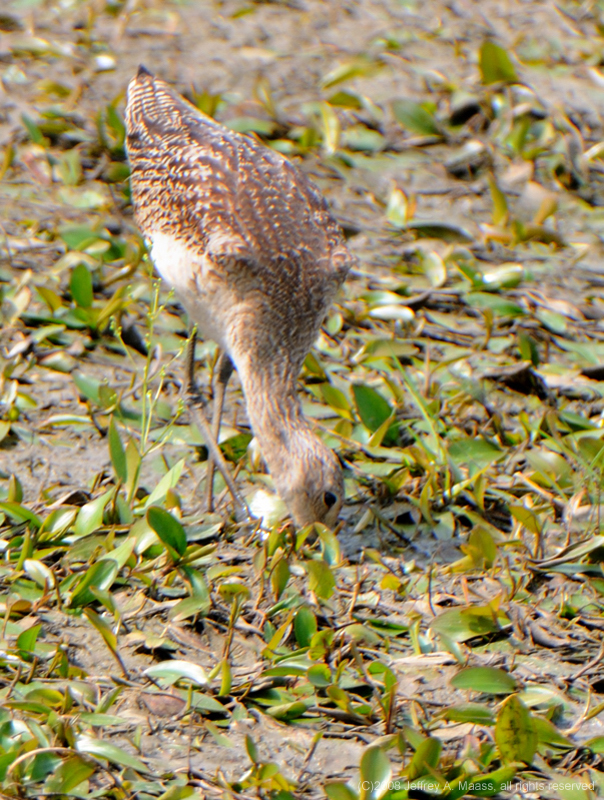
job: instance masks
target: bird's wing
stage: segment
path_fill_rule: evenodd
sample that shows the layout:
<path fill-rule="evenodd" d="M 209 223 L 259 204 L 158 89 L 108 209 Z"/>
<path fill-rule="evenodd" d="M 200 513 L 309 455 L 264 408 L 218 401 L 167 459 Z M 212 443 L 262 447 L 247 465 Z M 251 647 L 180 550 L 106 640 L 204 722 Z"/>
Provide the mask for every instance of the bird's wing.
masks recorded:
<path fill-rule="evenodd" d="M 290 161 L 250 137 L 231 131 L 208 117 L 177 94 L 166 84 L 141 68 L 129 86 L 126 112 L 128 153 L 131 165 L 133 195 L 138 223 L 145 232 L 156 229 L 173 232 L 204 248 L 206 255 L 238 260 L 243 264 L 270 272 L 287 266 L 316 281 L 318 271 L 337 287 L 343 280 L 351 262 L 350 254 L 321 194 Z"/>

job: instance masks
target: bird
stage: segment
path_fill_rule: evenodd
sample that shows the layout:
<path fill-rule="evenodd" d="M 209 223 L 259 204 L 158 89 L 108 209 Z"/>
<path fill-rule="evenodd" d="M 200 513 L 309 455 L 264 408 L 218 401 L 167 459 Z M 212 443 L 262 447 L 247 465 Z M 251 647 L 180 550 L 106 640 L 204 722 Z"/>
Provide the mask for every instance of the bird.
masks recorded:
<path fill-rule="evenodd" d="M 188 396 L 207 446 L 210 458 L 222 473 L 238 512 L 245 517 L 247 507 L 237 491 L 217 441 L 226 386 L 233 370 L 237 370 L 246 403 L 248 419 L 276 489 L 298 528 L 318 522 L 334 528 L 344 500 L 343 465 L 335 453 L 319 438 L 304 415 L 297 390 L 298 374 L 337 292 L 354 262 L 341 231 L 320 191 L 293 162 L 255 138 L 232 131 L 198 109 L 142 65 L 127 87 L 126 140 L 135 221 L 142 232 L 156 270 L 172 287 L 202 337 L 215 341 L 221 353 L 218 361 L 212 426 L 208 421 L 194 383 L 194 335 L 189 339 Z"/>

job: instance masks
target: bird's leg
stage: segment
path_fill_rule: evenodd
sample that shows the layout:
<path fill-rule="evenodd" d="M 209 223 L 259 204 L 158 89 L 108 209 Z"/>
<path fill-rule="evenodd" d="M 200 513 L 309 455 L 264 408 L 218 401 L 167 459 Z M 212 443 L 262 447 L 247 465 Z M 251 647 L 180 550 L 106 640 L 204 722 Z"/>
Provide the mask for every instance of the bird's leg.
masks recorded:
<path fill-rule="evenodd" d="M 223 408 L 227 384 L 234 370 L 233 364 L 229 356 L 225 352 L 221 352 L 215 368 L 216 378 L 215 377 L 213 404 L 212 431 L 214 441 L 218 443 Z M 213 511 L 214 498 L 213 497 L 213 482 L 215 466 L 211 452 L 208 456 L 206 479 L 206 487 L 207 511 Z"/>
<path fill-rule="evenodd" d="M 196 332 L 193 332 L 189 340 L 187 355 L 187 395 L 189 408 L 195 423 L 202 435 L 209 453 L 222 476 L 233 500 L 237 520 L 242 521 L 252 519 L 247 505 L 238 492 L 223 455 L 213 435 L 212 430 L 205 414 L 204 402 L 197 388 L 194 375 Z"/>

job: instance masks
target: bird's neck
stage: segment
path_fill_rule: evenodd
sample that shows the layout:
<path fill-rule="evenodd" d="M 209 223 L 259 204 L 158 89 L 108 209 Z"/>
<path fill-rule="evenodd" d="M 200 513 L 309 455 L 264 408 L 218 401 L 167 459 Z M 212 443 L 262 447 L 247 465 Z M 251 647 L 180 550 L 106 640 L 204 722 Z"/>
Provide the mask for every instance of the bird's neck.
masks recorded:
<path fill-rule="evenodd" d="M 236 365 L 245 395 L 249 420 L 271 474 L 278 485 L 283 473 L 291 470 L 293 465 L 304 460 L 305 454 L 316 438 L 302 412 L 300 401 L 296 392 L 297 376 L 287 364 L 281 367 L 272 364 L 261 369 L 257 364 L 253 366 L 245 361 Z"/>

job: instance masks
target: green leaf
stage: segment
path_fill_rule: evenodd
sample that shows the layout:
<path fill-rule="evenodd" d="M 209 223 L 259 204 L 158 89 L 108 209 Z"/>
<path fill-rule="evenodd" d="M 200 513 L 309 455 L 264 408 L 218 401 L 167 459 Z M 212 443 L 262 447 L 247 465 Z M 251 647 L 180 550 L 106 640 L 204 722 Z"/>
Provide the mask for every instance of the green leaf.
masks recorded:
<path fill-rule="evenodd" d="M 147 521 L 159 538 L 166 546 L 173 560 L 176 560 L 185 553 L 187 546 L 186 534 L 182 525 L 172 514 L 164 509 L 157 506 L 150 506 L 147 511 Z"/>
<path fill-rule="evenodd" d="M 4 511 L 11 519 L 15 520 L 19 523 L 28 522 L 32 524 L 35 528 L 39 528 L 42 524 L 42 520 L 35 514 L 25 507 L 18 503 L 6 501 L 7 502 L 0 502 L 0 511 Z"/>
<path fill-rule="evenodd" d="M 336 583 L 334 575 L 328 564 L 322 560 L 312 560 L 304 563 L 309 577 L 309 589 L 322 599 L 329 599 L 333 594 Z"/>
<path fill-rule="evenodd" d="M 80 607 L 96 601 L 96 599 L 90 588 L 94 587 L 103 591 L 110 589 L 118 573 L 118 565 L 114 560 L 108 559 L 98 561 L 91 566 L 84 575 L 77 586 L 71 597 L 70 607 L 75 608 Z"/>
<path fill-rule="evenodd" d="M 276 719 L 286 721 L 296 719 L 302 716 L 308 710 L 306 709 L 316 701 L 312 700 L 304 701 L 296 701 L 272 706 L 266 709 L 267 714 Z"/>
<path fill-rule="evenodd" d="M 259 764 L 259 754 L 256 743 L 250 734 L 246 734 L 245 738 L 245 742 L 246 750 L 251 761 L 255 765 Z"/>
<path fill-rule="evenodd" d="M 76 738 L 75 749 L 80 752 L 104 759 L 112 763 L 131 768 L 138 772 L 146 773 L 149 771 L 143 762 L 128 753 L 122 749 L 104 740 L 100 740 L 86 735 L 81 735 Z"/>
<path fill-rule="evenodd" d="M 101 404 L 100 401 L 99 391 L 102 384 L 100 380 L 91 377 L 79 371 L 72 372 L 72 378 L 81 394 L 87 399 L 99 405 Z"/>
<path fill-rule="evenodd" d="M 495 729 L 495 738 L 502 760 L 507 763 L 514 762 L 523 762 L 529 766 L 535 756 L 538 740 L 537 732 L 531 714 L 517 695 L 512 695 L 503 702 L 498 713 Z"/>
<path fill-rule="evenodd" d="M 51 569 L 41 561 L 30 559 L 25 559 L 23 563 L 23 568 L 25 571 L 40 588 L 47 590 L 55 586 L 55 577 Z"/>
<path fill-rule="evenodd" d="M 117 637 L 107 622 L 98 614 L 92 609 L 85 609 L 84 614 L 93 626 L 100 634 L 110 650 L 115 655 L 117 652 Z"/>
<path fill-rule="evenodd" d="M 108 435 L 110 456 L 116 476 L 122 483 L 126 483 L 128 478 L 128 472 L 126 454 L 122 444 L 120 436 L 115 423 L 114 417 L 112 416 L 109 427 Z"/>
<path fill-rule="evenodd" d="M 455 800 L 469 794 L 476 795 L 480 798 L 484 797 L 499 796 L 501 792 L 506 790 L 509 783 L 518 771 L 517 766 L 506 766 L 487 774 L 467 776 L 465 773 L 460 777 L 450 782 L 450 792 L 445 796 L 451 800 Z"/>
<path fill-rule="evenodd" d="M 86 780 L 95 772 L 95 767 L 78 756 L 74 755 L 61 763 L 47 779 L 45 785 L 45 792 L 55 794 L 68 794 L 73 789 Z"/>
<path fill-rule="evenodd" d="M 490 309 L 504 317 L 513 317 L 525 315 L 526 311 L 518 304 L 504 297 L 486 292 L 474 292 L 466 295 L 465 300 L 469 306 L 477 308 Z"/>
<path fill-rule="evenodd" d="M 307 670 L 307 676 L 310 683 L 317 688 L 325 688 L 333 683 L 333 677 L 331 671 L 327 665 L 323 664 L 315 664 Z"/>
<path fill-rule="evenodd" d="M 498 668 L 486 667 L 469 667 L 459 671 L 451 680 L 451 684 L 454 688 L 459 689 L 469 690 L 491 694 L 508 694 L 516 689 L 516 682 L 509 674 Z"/>
<path fill-rule="evenodd" d="M 175 488 L 184 468 L 185 462 L 182 458 L 164 475 L 150 495 L 145 500 L 144 507 L 146 510 L 150 506 L 158 503 L 163 502 L 169 489 Z"/>
<path fill-rule="evenodd" d="M 488 181 L 493 207 L 493 212 L 492 216 L 494 225 L 505 225 L 508 219 L 508 207 L 506 197 L 492 176 L 488 176 Z"/>
<path fill-rule="evenodd" d="M 592 752 L 596 754 L 604 754 L 604 736 L 597 736 L 590 739 L 583 743 L 583 746 L 587 748 Z"/>
<path fill-rule="evenodd" d="M 323 383 L 321 386 L 321 392 L 326 403 L 340 415 L 348 419 L 352 419 L 352 415 L 350 411 L 350 404 L 344 393 L 339 389 L 328 383 Z"/>
<path fill-rule="evenodd" d="M 398 99 L 393 102 L 393 109 L 396 119 L 409 130 L 420 135 L 438 135 L 440 132 L 433 113 L 427 110 L 425 106 L 408 99 Z"/>
<path fill-rule="evenodd" d="M 383 751 L 379 746 L 370 746 L 364 752 L 361 758 L 360 765 L 360 785 L 361 789 L 360 796 L 361 800 L 379 800 L 385 795 L 388 790 L 390 780 L 392 776 L 392 767 L 387 757 Z"/>
<path fill-rule="evenodd" d="M 22 114 L 21 119 L 27 131 L 32 142 L 43 147 L 48 146 L 49 141 L 42 133 L 39 126 L 32 118 L 25 114 Z"/>
<path fill-rule="evenodd" d="M 459 465 L 469 466 L 473 470 L 479 470 L 492 464 L 505 457 L 506 453 L 494 443 L 480 437 L 469 438 L 468 437 L 450 442 L 448 449 L 450 457 Z"/>
<path fill-rule="evenodd" d="M 562 734 L 550 720 L 539 716 L 533 716 L 532 721 L 533 725 L 537 734 L 539 745 L 544 745 L 550 748 L 566 751 L 575 747 L 571 740 Z"/>
<path fill-rule="evenodd" d="M 71 276 L 70 285 L 70 289 L 72 297 L 76 304 L 81 308 L 90 308 L 92 305 L 93 297 L 92 278 L 89 270 L 83 263 L 74 268 Z"/>
<path fill-rule="evenodd" d="M 372 432 L 377 430 L 392 414 L 392 410 L 388 402 L 374 389 L 364 384 L 356 383 L 352 385 L 352 390 L 356 408 L 360 418 L 364 425 Z"/>
<path fill-rule="evenodd" d="M 324 790 L 329 800 L 358 800 L 358 794 L 349 784 L 342 781 L 327 781 L 324 785 Z"/>
<path fill-rule="evenodd" d="M 448 242 L 470 243 L 474 241 L 474 237 L 466 230 L 453 224 L 441 221 L 414 220 L 402 227 L 402 230 L 414 232 L 418 238 L 430 238 L 442 240 Z"/>
<path fill-rule="evenodd" d="M 207 593 L 205 594 L 195 594 L 185 598 L 172 607 L 169 613 L 169 619 L 177 621 L 181 621 L 196 615 L 206 616 L 211 607 L 211 602 Z"/>
<path fill-rule="evenodd" d="M 97 498 L 81 507 L 76 518 L 74 529 L 74 537 L 79 538 L 87 536 L 100 528 L 103 522 L 103 514 L 106 506 L 114 494 L 115 489 L 113 488 Z"/>
<path fill-rule="evenodd" d="M 290 578 L 290 570 L 287 558 L 286 556 L 281 556 L 271 571 L 271 587 L 277 601 L 280 598 Z"/>
<path fill-rule="evenodd" d="M 294 631 L 297 642 L 300 647 L 309 647 L 312 637 L 317 631 L 317 621 L 315 615 L 308 606 L 302 606 L 296 613 L 294 620 Z"/>
<path fill-rule="evenodd" d="M 60 236 L 70 250 L 82 251 L 99 240 L 99 232 L 86 225 L 77 225 L 75 226 L 67 226 L 60 229 Z"/>
<path fill-rule="evenodd" d="M 516 83 L 518 79 L 514 66 L 506 50 L 501 47 L 490 40 L 486 40 L 481 47 L 479 57 L 479 64 L 482 80 L 485 85 L 502 82 L 505 83 Z"/>
<path fill-rule="evenodd" d="M 499 631 L 499 626 L 492 610 L 487 606 L 474 606 L 467 608 L 457 608 L 449 609 L 440 614 L 431 622 L 430 629 L 434 632 L 445 635 L 454 642 L 463 642 L 475 637 L 484 636 Z"/>
<path fill-rule="evenodd" d="M 24 631 L 18 636 L 16 644 L 20 654 L 26 654 L 28 655 L 33 654 L 37 638 L 42 626 L 41 624 L 37 624 Z"/>
<path fill-rule="evenodd" d="M 429 736 L 418 744 L 410 764 L 407 770 L 408 779 L 411 781 L 430 773 L 430 769 L 436 769 L 439 760 L 442 747 L 440 740 Z"/>
<path fill-rule="evenodd" d="M 494 724 L 495 720 L 494 715 L 488 707 L 477 703 L 467 703 L 454 706 L 447 709 L 444 714 L 444 718 L 452 722 L 467 723 L 490 726 Z"/>

